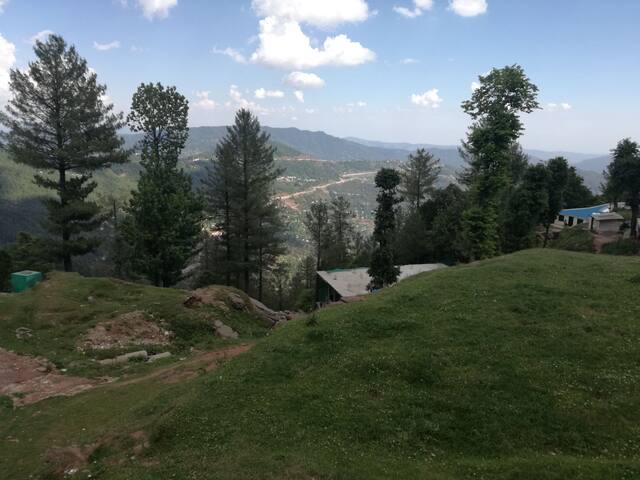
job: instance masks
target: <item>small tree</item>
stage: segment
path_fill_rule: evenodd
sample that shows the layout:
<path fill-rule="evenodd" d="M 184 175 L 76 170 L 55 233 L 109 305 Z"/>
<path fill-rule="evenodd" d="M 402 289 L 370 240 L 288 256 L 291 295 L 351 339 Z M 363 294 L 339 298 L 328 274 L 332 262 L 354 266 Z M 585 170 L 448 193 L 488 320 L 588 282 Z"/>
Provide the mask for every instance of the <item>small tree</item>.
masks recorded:
<path fill-rule="evenodd" d="M 0 121 L 8 130 L 4 135 L 7 149 L 13 160 L 52 174 L 56 177 L 35 174 L 35 184 L 55 192 L 57 198 L 49 198 L 44 202 L 48 212 L 48 231 L 59 239 L 50 247 L 62 261 L 65 271 L 72 271 L 72 257 L 92 252 L 99 243 L 98 239 L 86 235 L 100 225 L 104 219 L 97 204 L 88 199 L 96 186 L 90 172 L 108 167 L 112 164 L 126 162 L 129 156 L 122 148 L 123 141 L 116 132 L 123 126 L 122 115 L 113 113 L 113 105 L 104 102 L 106 87 L 97 83 L 97 75 L 89 70 L 86 60 L 79 56 L 74 46 L 69 46 L 59 35 L 52 35 L 44 42 L 37 40 L 34 49 L 36 58 L 25 71 L 11 69 L 9 88 L 13 95 L 0 117 Z"/>
<path fill-rule="evenodd" d="M 10 290 L 10 274 L 12 273 L 13 269 L 12 259 L 8 252 L 0 249 L 0 292 L 6 292 Z"/>
<path fill-rule="evenodd" d="M 183 278 L 183 271 L 194 254 L 201 238 L 203 202 L 192 190 L 190 177 L 177 167 L 178 157 L 188 136 L 187 120 L 188 102 L 173 86 L 167 88 L 159 84 L 141 84 L 133 96 L 131 111 L 128 118 L 131 131 L 143 133 L 140 143 L 143 171 L 140 176 L 137 191 L 133 192 L 127 211 L 129 215 L 123 225 L 123 232 L 131 248 L 133 270 L 146 276 L 154 285 L 167 287 L 173 285 Z"/>
<path fill-rule="evenodd" d="M 629 201 L 631 209 L 631 237 L 635 239 L 638 234 L 637 229 L 640 206 L 640 148 L 638 143 L 627 138 L 620 141 L 612 152 L 613 160 L 607 168 L 606 174 L 606 178 L 608 186 L 607 190 L 617 192 L 625 196 Z"/>
<path fill-rule="evenodd" d="M 400 169 L 401 183 L 400 192 L 406 202 L 408 202 L 413 211 L 418 210 L 420 207 L 433 191 L 435 183 L 441 170 L 440 161 L 424 149 L 418 149 L 414 154 L 410 154 L 406 163 L 402 164 Z"/>
<path fill-rule="evenodd" d="M 372 279 L 370 288 L 379 289 L 392 284 L 396 282 L 400 272 L 399 268 L 395 265 L 394 246 L 394 239 L 396 231 L 396 206 L 401 201 L 398 196 L 398 187 L 400 183 L 400 176 L 395 169 L 383 168 L 376 174 L 375 184 L 378 189 L 377 201 L 378 205 L 375 216 L 374 240 L 375 244 L 370 266 L 368 272 Z"/>

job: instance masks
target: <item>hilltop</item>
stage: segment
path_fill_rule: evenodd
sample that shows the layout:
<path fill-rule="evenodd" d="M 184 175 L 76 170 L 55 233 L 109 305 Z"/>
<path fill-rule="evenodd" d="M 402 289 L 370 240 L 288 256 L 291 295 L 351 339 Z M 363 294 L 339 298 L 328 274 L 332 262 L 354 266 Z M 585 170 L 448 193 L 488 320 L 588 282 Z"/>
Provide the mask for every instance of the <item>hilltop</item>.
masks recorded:
<path fill-rule="evenodd" d="M 636 392 L 640 374 L 640 305 L 635 300 L 640 279 L 640 260 L 545 250 L 532 250 L 414 277 L 356 304 L 327 309 L 312 317 L 291 322 L 263 337 L 255 337 L 255 347 L 214 371 L 173 385 L 152 379 L 126 386 L 91 390 L 68 399 L 54 399 L 0 414 L 0 438 L 5 440 L 0 468 L 9 478 L 54 477 L 63 456 L 71 448 L 87 461 L 77 460 L 76 478 L 137 479 L 167 478 L 272 479 L 346 478 L 353 479 L 421 478 L 428 479 L 488 478 L 495 479 L 634 478 L 640 475 L 640 400 Z M 0 324 L 15 321 L 16 314 L 38 319 L 61 307 L 37 302 L 45 288 L 40 288 L 30 294 L 0 299 L 5 313 Z M 54 324 L 40 334 L 58 337 L 65 324 Z M 157 291 L 155 300 L 181 297 L 173 290 Z M 101 301 L 110 301 L 111 290 L 101 289 Z M 74 423 L 65 420 L 73 411 Z"/>

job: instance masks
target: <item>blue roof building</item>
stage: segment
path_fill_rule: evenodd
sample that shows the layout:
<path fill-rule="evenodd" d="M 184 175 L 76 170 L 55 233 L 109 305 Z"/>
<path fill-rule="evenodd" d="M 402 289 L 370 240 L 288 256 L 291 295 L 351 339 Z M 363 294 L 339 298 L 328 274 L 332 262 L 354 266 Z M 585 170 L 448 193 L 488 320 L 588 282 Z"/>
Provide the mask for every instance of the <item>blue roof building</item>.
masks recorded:
<path fill-rule="evenodd" d="M 598 213 L 608 213 L 610 209 L 608 203 L 600 205 L 589 207 L 580 208 L 564 209 L 560 211 L 559 215 L 565 217 L 573 217 L 584 220 L 590 219 L 593 214 Z"/>

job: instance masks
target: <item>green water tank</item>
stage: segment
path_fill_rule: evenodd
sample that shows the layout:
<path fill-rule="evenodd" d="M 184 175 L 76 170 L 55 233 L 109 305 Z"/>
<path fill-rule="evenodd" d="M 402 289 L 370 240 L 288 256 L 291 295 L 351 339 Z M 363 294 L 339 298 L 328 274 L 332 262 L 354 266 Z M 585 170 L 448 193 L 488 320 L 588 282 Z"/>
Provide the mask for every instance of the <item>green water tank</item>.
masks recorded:
<path fill-rule="evenodd" d="M 38 283 L 42 281 L 43 277 L 42 273 L 40 272 L 26 270 L 24 271 L 16 272 L 11 274 L 11 284 L 13 292 L 18 293 L 22 292 L 34 286 Z"/>

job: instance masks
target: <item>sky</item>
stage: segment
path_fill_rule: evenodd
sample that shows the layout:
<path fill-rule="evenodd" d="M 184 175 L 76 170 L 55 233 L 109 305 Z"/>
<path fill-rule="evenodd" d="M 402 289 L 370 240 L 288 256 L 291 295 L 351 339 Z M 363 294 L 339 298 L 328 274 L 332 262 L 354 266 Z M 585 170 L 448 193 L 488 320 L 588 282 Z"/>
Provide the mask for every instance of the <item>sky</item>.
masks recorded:
<path fill-rule="evenodd" d="M 459 107 L 471 94 L 478 77 L 494 68 L 519 63 L 539 89 L 540 110 L 524 117 L 526 130 L 520 142 L 527 148 L 570 151 L 599 154 L 609 152 L 622 137 L 640 138 L 640 0 L 200 0 L 0 0 L 0 104 L 7 102 L 9 69 L 26 67 L 33 59 L 32 42 L 54 31 L 75 46 L 108 89 L 106 93 L 117 109 L 126 112 L 135 88 L 144 81 L 174 85 L 190 100 L 190 126 L 230 124 L 238 107 L 250 107 L 264 125 L 322 131 L 341 137 L 352 136 L 381 141 L 454 145 L 464 138 L 471 120 Z"/>

